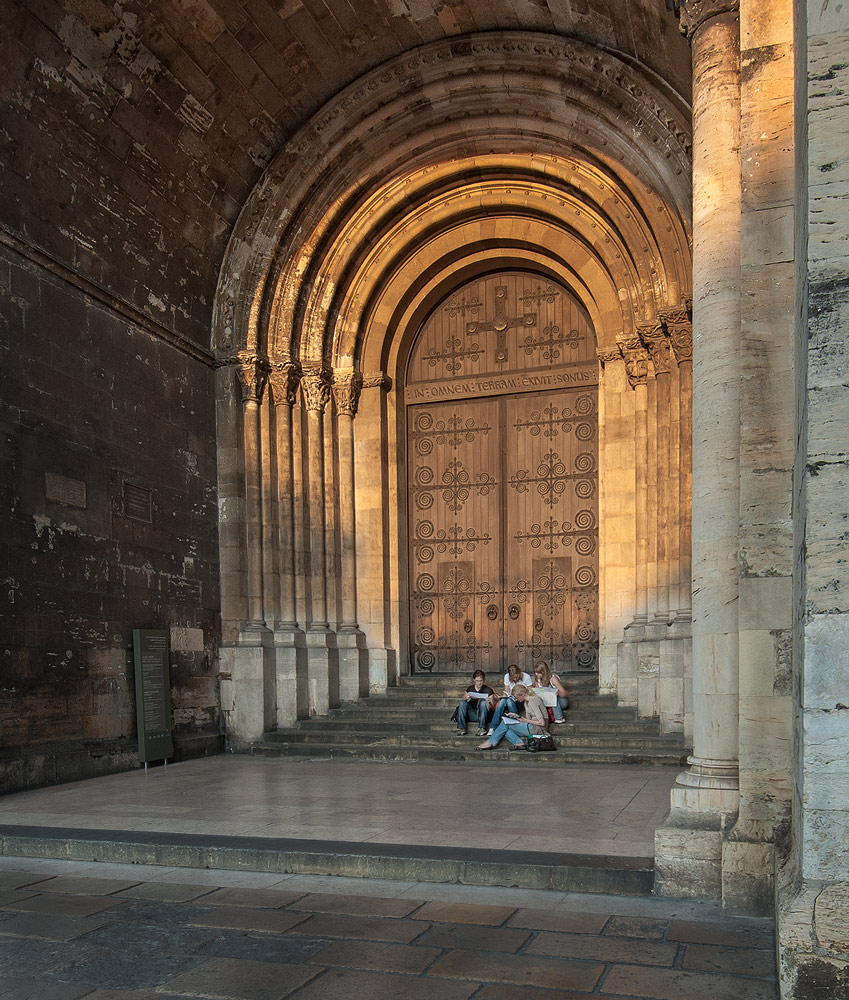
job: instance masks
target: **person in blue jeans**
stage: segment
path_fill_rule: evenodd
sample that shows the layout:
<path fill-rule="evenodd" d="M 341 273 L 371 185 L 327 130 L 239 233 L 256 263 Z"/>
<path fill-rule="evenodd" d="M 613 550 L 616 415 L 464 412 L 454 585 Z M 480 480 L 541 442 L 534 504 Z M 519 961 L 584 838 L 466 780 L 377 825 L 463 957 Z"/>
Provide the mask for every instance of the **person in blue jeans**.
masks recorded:
<path fill-rule="evenodd" d="M 501 722 L 503 715 L 507 712 L 517 713 L 519 709 L 518 703 L 513 699 L 512 694 L 515 685 L 520 683 L 529 688 L 532 684 L 532 678 L 515 664 L 510 664 L 504 676 L 504 689 L 503 694 L 496 704 L 488 735 L 491 735 L 494 730 Z"/>
<path fill-rule="evenodd" d="M 552 709 L 555 723 L 560 724 L 564 723 L 564 710 L 568 708 L 569 700 L 566 690 L 556 674 L 552 672 L 547 662 L 541 661 L 534 666 L 534 679 L 531 687 L 535 689 L 543 689 L 549 692 L 556 699 Z"/>
<path fill-rule="evenodd" d="M 494 696 L 492 688 L 485 684 L 485 672 L 479 669 L 473 673 L 472 683 L 468 685 L 458 705 L 456 714 L 457 728 L 457 735 L 466 736 L 469 716 L 476 718 L 478 725 L 478 735 L 486 734 L 490 703 Z"/>
<path fill-rule="evenodd" d="M 516 684 L 511 692 L 513 700 L 525 706 L 525 721 L 521 721 L 517 712 L 504 712 L 504 718 L 513 720 L 512 724 L 502 720 L 489 738 L 475 748 L 478 750 L 485 750 L 496 747 L 505 736 L 513 749 L 524 748 L 527 737 L 540 734 L 547 731 L 549 718 L 547 710 L 539 696 L 532 692 L 524 684 Z"/>

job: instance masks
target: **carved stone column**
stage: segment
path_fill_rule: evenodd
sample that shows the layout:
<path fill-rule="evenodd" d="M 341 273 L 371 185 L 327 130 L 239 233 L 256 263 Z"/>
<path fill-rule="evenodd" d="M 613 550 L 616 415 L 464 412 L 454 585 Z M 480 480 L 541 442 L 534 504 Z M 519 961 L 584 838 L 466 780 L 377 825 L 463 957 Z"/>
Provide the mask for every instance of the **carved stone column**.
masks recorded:
<path fill-rule="evenodd" d="M 297 361 L 272 361 L 269 376 L 276 417 L 277 523 L 277 550 L 280 585 L 280 600 L 274 637 L 276 662 L 277 712 L 277 727 L 281 728 L 293 725 L 298 717 L 308 712 L 308 701 L 306 650 L 303 631 L 298 627 L 296 605 L 297 590 L 295 570 L 294 485 L 292 418 L 293 406 L 297 401 L 301 370 Z"/>
<path fill-rule="evenodd" d="M 325 539 L 324 412 L 331 395 L 332 372 L 324 367 L 306 368 L 300 384 L 307 412 L 307 427 L 310 564 L 309 576 L 311 613 L 306 636 L 308 662 L 309 714 L 326 714 L 329 708 L 338 702 L 338 656 L 333 635 L 330 631 L 327 619 L 327 588 L 325 558 Z"/>
<path fill-rule="evenodd" d="M 682 26 L 692 40 L 693 62 L 693 666 L 694 750 L 688 770 L 679 775 L 671 793 L 671 813 L 656 835 L 656 890 L 664 894 L 721 897 L 722 834 L 738 811 L 739 588 L 740 322 L 740 232 L 741 204 L 740 119 L 740 39 L 737 3 L 720 0 L 683 0 Z"/>
<path fill-rule="evenodd" d="M 669 336 L 672 350 L 678 365 L 679 379 L 679 407 L 680 419 L 678 500 L 679 516 L 679 597 L 676 619 L 689 623 L 691 616 L 691 514 L 692 466 L 692 325 L 687 308 L 682 306 L 661 311 L 660 316 Z"/>
<path fill-rule="evenodd" d="M 237 371 L 241 388 L 243 408 L 245 491 L 245 538 L 247 603 L 248 619 L 245 623 L 245 629 L 264 628 L 262 565 L 262 493 L 260 405 L 267 379 L 267 362 L 255 355 L 243 352 L 238 359 Z"/>
<path fill-rule="evenodd" d="M 341 701 L 351 701 L 368 694 L 369 687 L 368 666 L 364 635 L 359 629 L 357 617 L 357 594 L 354 453 L 354 422 L 363 385 L 363 375 L 351 368 L 333 372 L 333 394 L 337 416 L 339 460 L 339 484 L 342 592 L 342 620 L 336 636 L 339 649 L 339 692 Z"/>
<path fill-rule="evenodd" d="M 656 380 L 657 419 L 657 601 L 654 613 L 654 623 L 662 626 L 664 633 L 670 617 L 669 593 L 671 582 L 670 572 L 671 552 L 669 537 L 674 521 L 670 493 L 669 459 L 670 447 L 670 431 L 669 418 L 671 406 L 670 374 L 673 358 L 661 322 L 639 324 L 638 331 L 641 340 L 651 356 Z"/>

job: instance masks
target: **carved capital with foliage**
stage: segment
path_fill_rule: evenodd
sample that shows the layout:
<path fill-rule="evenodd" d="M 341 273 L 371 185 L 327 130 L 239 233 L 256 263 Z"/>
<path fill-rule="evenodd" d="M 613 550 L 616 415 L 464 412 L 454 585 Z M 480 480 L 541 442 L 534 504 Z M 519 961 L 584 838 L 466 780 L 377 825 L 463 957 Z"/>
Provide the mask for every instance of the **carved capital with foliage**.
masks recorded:
<path fill-rule="evenodd" d="M 277 405 L 287 404 L 291 407 L 296 402 L 298 389 L 302 374 L 302 369 L 298 362 L 290 360 L 272 361 L 270 365 L 269 380 L 272 390 L 273 401 Z"/>
<path fill-rule="evenodd" d="M 648 376 L 649 355 L 639 336 L 635 335 L 630 337 L 616 338 L 626 367 L 626 371 L 632 388 L 645 384 Z"/>
<path fill-rule="evenodd" d="M 242 352 L 228 360 L 235 365 L 239 380 L 243 403 L 254 402 L 260 403 L 267 382 L 269 367 L 267 360 L 260 356 L 247 352 Z"/>
<path fill-rule="evenodd" d="M 323 412 L 330 398 L 332 381 L 332 372 L 329 368 L 321 367 L 304 368 L 300 384 L 307 410 L 315 412 Z"/>
<path fill-rule="evenodd" d="M 660 311 L 659 316 L 668 334 L 674 355 L 678 363 L 692 361 L 693 340 L 692 335 L 692 323 L 689 312 L 685 306 Z"/>
<path fill-rule="evenodd" d="M 602 367 L 611 362 L 621 360 L 622 355 L 618 347 L 615 349 L 597 349 L 596 353 L 599 361 Z"/>
<path fill-rule="evenodd" d="M 658 322 L 639 324 L 637 330 L 641 340 L 651 357 L 656 375 L 665 375 L 670 373 L 673 361 L 672 355 L 668 338 L 662 323 Z"/>
<path fill-rule="evenodd" d="M 368 373 L 363 375 L 363 388 L 380 388 L 387 392 L 391 390 L 393 384 L 391 377 L 379 372 L 377 373 Z"/>
<path fill-rule="evenodd" d="M 353 369 L 342 369 L 333 372 L 333 385 L 332 389 L 336 407 L 339 413 L 352 417 L 356 416 L 361 391 L 364 381 L 362 373 Z"/>
<path fill-rule="evenodd" d="M 739 11 L 739 0 L 674 0 L 674 8 L 679 17 L 679 30 L 690 39 L 702 25 L 712 18 L 721 14 Z"/>

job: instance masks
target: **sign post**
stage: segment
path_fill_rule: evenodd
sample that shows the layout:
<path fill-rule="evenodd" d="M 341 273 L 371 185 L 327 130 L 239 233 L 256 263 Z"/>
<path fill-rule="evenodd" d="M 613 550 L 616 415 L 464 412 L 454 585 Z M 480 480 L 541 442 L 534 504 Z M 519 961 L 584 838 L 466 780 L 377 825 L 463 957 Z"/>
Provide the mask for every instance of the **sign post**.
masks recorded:
<path fill-rule="evenodd" d="M 168 633 L 164 631 L 136 629 L 133 633 L 137 724 L 138 734 L 139 760 L 147 766 L 148 761 L 165 760 L 174 755 L 171 731 L 171 716 Z"/>

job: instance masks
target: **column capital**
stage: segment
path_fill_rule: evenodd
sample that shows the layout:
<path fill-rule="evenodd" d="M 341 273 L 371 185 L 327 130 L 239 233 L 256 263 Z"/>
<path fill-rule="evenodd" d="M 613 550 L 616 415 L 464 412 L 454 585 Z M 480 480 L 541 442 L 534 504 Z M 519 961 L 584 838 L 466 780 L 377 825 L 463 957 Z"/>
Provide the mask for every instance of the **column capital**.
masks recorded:
<path fill-rule="evenodd" d="M 597 349 L 596 354 L 602 368 L 608 363 L 622 359 L 622 355 L 620 350 L 618 347 L 614 349 Z"/>
<path fill-rule="evenodd" d="M 269 365 L 266 358 L 249 352 L 242 352 L 228 359 L 228 363 L 234 365 L 239 379 L 243 403 L 254 402 L 259 403 L 262 398 L 268 377 Z"/>
<path fill-rule="evenodd" d="M 626 371 L 632 388 L 647 384 L 649 355 L 638 334 L 617 338 L 617 343 L 626 367 Z"/>
<path fill-rule="evenodd" d="M 315 366 L 304 368 L 300 384 L 307 410 L 315 412 L 323 412 L 330 398 L 333 374 L 331 369 L 323 366 Z"/>
<path fill-rule="evenodd" d="M 656 375 L 665 375 L 670 373 L 672 362 L 672 356 L 668 339 L 665 329 L 660 321 L 638 324 L 637 329 L 640 339 L 650 354 Z"/>
<path fill-rule="evenodd" d="M 302 374 L 302 369 L 298 362 L 288 359 L 281 361 L 271 361 L 268 378 L 271 386 L 273 402 L 277 405 L 287 404 L 291 407 L 296 402 L 298 388 Z"/>
<path fill-rule="evenodd" d="M 659 311 L 659 316 L 668 334 L 673 352 L 678 363 L 692 360 L 693 341 L 692 334 L 692 323 L 688 309 L 684 306 L 681 306 Z"/>
<path fill-rule="evenodd" d="M 710 19 L 721 14 L 739 12 L 739 0 L 673 0 L 676 13 L 679 17 L 679 30 L 689 39 Z"/>
<path fill-rule="evenodd" d="M 363 388 L 379 388 L 389 392 L 392 388 L 392 378 L 381 372 L 375 373 L 367 373 L 363 375 Z"/>
<path fill-rule="evenodd" d="M 334 371 L 332 389 L 335 404 L 339 413 L 352 417 L 356 416 L 360 395 L 364 382 L 363 374 L 353 369 L 341 369 Z"/>

